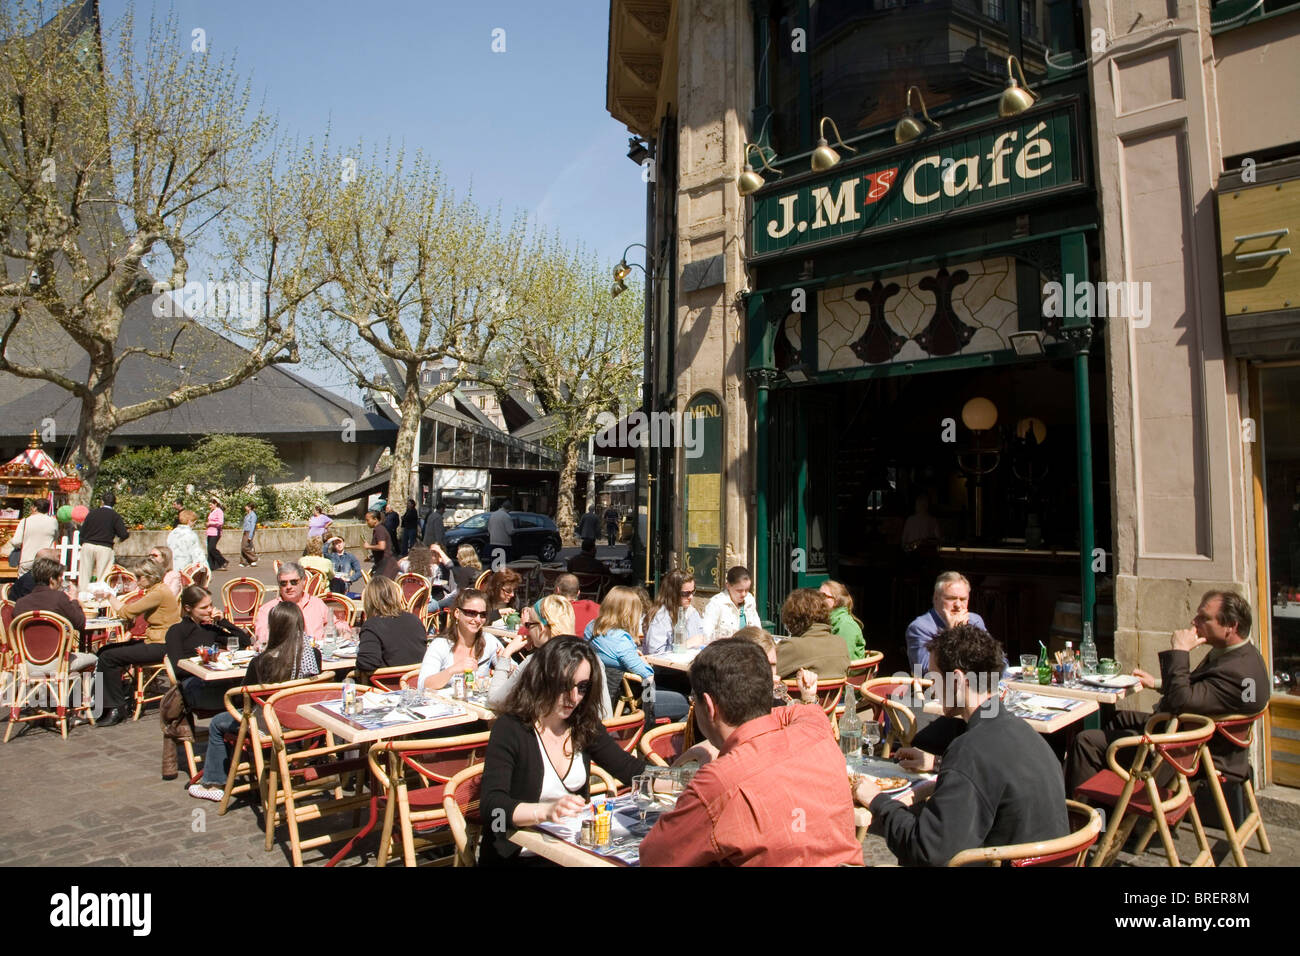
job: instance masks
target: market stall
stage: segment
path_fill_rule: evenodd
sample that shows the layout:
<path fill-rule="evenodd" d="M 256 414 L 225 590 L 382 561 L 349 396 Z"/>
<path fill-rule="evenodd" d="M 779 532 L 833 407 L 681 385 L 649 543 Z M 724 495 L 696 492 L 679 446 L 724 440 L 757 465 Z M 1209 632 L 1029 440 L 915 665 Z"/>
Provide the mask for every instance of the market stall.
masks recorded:
<path fill-rule="evenodd" d="M 0 466 L 0 554 L 7 555 L 10 549 L 9 544 L 21 519 L 29 510 L 29 500 L 45 498 L 51 502 L 51 514 L 66 501 L 67 494 L 76 490 L 80 483 L 75 477 L 69 478 L 44 450 L 38 433 L 33 430 L 29 447 L 10 461 Z M 18 578 L 19 570 L 0 560 L 0 580 L 12 580 Z"/>

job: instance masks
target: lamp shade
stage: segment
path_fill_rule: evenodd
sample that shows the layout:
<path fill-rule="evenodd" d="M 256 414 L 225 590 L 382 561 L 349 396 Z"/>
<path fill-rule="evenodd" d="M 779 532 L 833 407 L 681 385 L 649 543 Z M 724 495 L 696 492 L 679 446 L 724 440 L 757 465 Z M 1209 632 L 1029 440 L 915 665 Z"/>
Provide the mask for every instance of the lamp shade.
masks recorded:
<path fill-rule="evenodd" d="M 761 189 L 765 181 L 758 173 L 754 171 L 750 165 L 746 164 L 744 170 L 739 177 L 737 182 L 738 190 L 741 196 L 748 196 Z"/>
<path fill-rule="evenodd" d="M 981 397 L 975 397 L 966 402 L 961 413 L 962 420 L 968 429 L 975 431 L 984 431 L 992 428 L 996 424 L 998 416 L 996 407 L 991 400 Z"/>
<path fill-rule="evenodd" d="M 1040 445 L 1044 443 L 1047 432 L 1047 428 L 1044 422 L 1034 417 L 1028 417 L 1020 420 L 1016 427 L 1016 437 L 1024 440 L 1028 434 L 1032 432 L 1035 442 Z"/>

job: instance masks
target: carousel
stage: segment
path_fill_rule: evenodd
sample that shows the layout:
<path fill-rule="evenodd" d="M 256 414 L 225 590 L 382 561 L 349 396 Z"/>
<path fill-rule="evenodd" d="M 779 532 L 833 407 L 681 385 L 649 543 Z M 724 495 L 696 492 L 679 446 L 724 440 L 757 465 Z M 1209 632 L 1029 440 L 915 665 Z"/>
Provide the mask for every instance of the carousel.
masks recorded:
<path fill-rule="evenodd" d="M 31 502 L 37 499 L 45 499 L 51 502 L 51 514 L 56 514 L 61 524 L 71 521 L 70 509 L 65 513 L 67 495 L 78 490 L 81 484 L 80 479 L 68 476 L 43 449 L 39 434 L 33 430 L 28 448 L 10 461 L 0 466 L 0 553 L 8 554 L 8 543 L 15 533 L 20 520 L 32 511 Z M 9 566 L 8 562 L 0 562 L 0 580 L 15 580 L 19 573 L 18 568 Z"/>

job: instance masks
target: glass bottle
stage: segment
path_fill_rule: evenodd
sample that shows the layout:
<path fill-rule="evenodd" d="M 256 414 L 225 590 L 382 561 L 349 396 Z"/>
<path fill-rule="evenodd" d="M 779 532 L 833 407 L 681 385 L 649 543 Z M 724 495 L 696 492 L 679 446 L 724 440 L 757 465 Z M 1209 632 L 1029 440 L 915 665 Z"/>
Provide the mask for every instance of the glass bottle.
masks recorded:
<path fill-rule="evenodd" d="M 839 722 L 840 744 L 842 752 L 846 757 L 856 757 L 861 755 L 862 745 L 862 723 L 857 713 L 856 701 L 852 685 L 846 685 L 844 703 L 845 711 Z"/>

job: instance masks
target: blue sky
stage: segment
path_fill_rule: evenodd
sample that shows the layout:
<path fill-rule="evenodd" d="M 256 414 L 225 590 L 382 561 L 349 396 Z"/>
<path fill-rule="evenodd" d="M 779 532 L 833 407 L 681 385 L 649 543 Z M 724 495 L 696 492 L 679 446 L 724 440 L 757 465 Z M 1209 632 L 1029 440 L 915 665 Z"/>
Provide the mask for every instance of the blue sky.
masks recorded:
<path fill-rule="evenodd" d="M 459 194 L 471 189 L 480 206 L 502 205 L 503 213 L 524 212 L 532 223 L 559 233 L 569 246 L 580 243 L 612 265 L 626 246 L 644 237 L 644 186 L 639 168 L 626 158 L 628 132 L 604 110 L 608 7 L 604 0 L 481 0 L 467 4 L 448 0 L 177 0 L 173 4 L 136 0 L 137 31 L 146 32 L 151 11 L 163 19 L 174 8 L 186 45 L 194 28 L 204 29 L 210 55 L 232 54 L 287 135 L 320 138 L 328 127 L 336 145 L 397 143 L 426 152 Z M 126 8 L 126 0 L 101 0 L 101 13 L 108 32 Z M 493 53 L 493 30 L 505 30 L 505 53 Z"/>
<path fill-rule="evenodd" d="M 612 266 L 627 245 L 644 240 L 645 187 L 640 169 L 626 157 L 629 132 L 604 109 L 609 6 L 605 0 L 483 0 L 469 3 L 429 0 L 135 0 L 137 48 L 143 54 L 151 15 L 164 22 L 174 10 L 183 49 L 189 53 L 193 29 L 204 30 L 208 56 L 235 56 L 237 72 L 250 79 L 254 96 L 278 122 L 281 136 L 319 141 L 327 131 L 336 149 L 365 143 L 359 159 L 389 142 L 424 152 L 459 196 L 470 192 L 482 208 L 501 207 L 504 220 L 525 213 L 531 226 L 557 233 L 568 247 L 581 246 Z M 313 380 L 358 402 L 362 396 L 340 368 Z M 99 0 L 104 29 L 110 36 L 127 7 L 127 0 Z M 201 274 L 209 251 L 191 249 L 192 278 Z M 493 52 L 494 30 L 504 30 L 505 52 Z M 69 0 L 41 0 L 47 17 Z M 638 249 L 628 257 L 645 262 Z M 310 375 L 302 365 L 289 370 Z"/>

